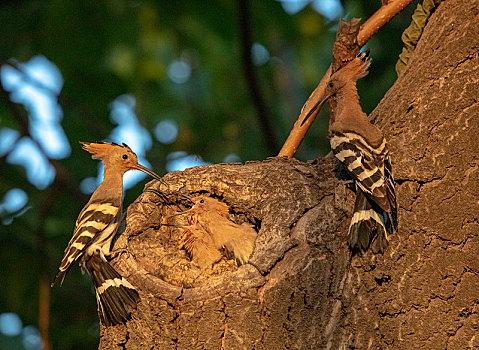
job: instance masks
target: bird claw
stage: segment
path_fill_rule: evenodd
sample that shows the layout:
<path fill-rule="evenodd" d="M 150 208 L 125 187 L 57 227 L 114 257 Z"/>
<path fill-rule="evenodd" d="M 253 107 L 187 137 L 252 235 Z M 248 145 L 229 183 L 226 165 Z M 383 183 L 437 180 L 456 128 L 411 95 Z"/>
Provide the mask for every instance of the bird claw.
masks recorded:
<path fill-rule="evenodd" d="M 125 253 L 129 255 L 127 256 L 131 256 L 134 254 L 127 248 L 117 248 L 119 249 L 112 250 L 108 256 L 109 260 L 111 260 L 117 257 L 121 254 Z"/>
<path fill-rule="evenodd" d="M 356 188 L 355 181 L 353 180 L 340 180 L 340 182 L 350 190 L 354 192 L 356 192 Z"/>

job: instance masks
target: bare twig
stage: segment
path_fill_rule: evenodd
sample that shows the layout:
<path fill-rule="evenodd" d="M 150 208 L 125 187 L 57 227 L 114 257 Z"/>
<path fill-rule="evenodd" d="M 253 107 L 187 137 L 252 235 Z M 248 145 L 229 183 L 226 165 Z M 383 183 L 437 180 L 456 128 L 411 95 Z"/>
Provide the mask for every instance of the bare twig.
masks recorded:
<path fill-rule="evenodd" d="M 268 151 L 274 154 L 279 147 L 275 135 L 273 125 L 260 89 L 255 67 L 251 56 L 252 40 L 251 25 L 250 21 L 251 17 L 249 0 L 238 0 L 238 7 L 239 23 L 241 38 L 241 46 L 242 60 L 247 83 L 251 97 L 256 108 L 258 120 L 263 133 Z"/>
<path fill-rule="evenodd" d="M 315 111 L 305 123 L 301 127 L 301 123 L 307 114 L 311 109 L 319 100 L 324 94 L 325 85 L 331 73 L 331 66 L 330 66 L 316 88 L 302 107 L 301 112 L 280 152 L 277 156 L 285 156 L 289 158 L 293 156 L 300 144 L 309 128 L 316 118 L 318 111 Z M 393 17 L 408 5 L 413 0 L 391 0 L 377 11 L 362 25 L 358 35 L 358 45 L 363 46 L 370 38 L 374 34 Z"/>
<path fill-rule="evenodd" d="M 41 204 L 39 219 L 40 221 L 37 226 L 36 235 L 36 249 L 38 256 L 39 266 L 45 267 L 40 269 L 39 286 L 39 297 L 38 326 L 40 334 L 44 343 L 44 350 L 49 350 L 51 347 L 49 340 L 50 312 L 50 292 L 51 290 L 50 283 L 48 255 L 47 245 L 45 231 L 46 219 L 50 214 L 52 208 L 58 194 L 58 189 L 54 188 L 47 191 Z"/>

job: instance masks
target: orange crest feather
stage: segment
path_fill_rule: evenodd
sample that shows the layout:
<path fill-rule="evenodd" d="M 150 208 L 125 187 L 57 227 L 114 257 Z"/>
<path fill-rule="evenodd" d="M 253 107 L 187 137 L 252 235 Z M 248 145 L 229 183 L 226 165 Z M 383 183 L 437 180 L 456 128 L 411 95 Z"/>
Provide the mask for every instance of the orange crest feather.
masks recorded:
<path fill-rule="evenodd" d="M 366 76 L 368 73 L 368 69 L 371 63 L 371 59 L 368 56 L 369 52 L 365 52 L 367 53 L 362 53 L 356 57 L 344 66 L 341 70 L 350 75 L 353 79 L 355 81 Z"/>
<path fill-rule="evenodd" d="M 92 143 L 88 142 L 80 142 L 82 148 L 88 152 L 92 154 L 92 159 L 102 159 L 116 147 L 122 147 L 126 148 L 133 153 L 133 152 L 128 145 L 124 144 L 123 145 L 119 145 L 115 143 L 97 142 Z"/>

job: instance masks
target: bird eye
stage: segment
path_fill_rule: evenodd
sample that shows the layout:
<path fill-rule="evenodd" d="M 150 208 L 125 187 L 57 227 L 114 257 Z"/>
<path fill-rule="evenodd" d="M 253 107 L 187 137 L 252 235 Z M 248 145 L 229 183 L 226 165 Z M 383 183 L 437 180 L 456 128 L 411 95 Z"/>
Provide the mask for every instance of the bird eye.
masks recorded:
<path fill-rule="evenodd" d="M 122 154 L 122 158 L 126 160 L 127 158 L 128 160 L 128 155 L 124 154 L 123 156 Z"/>
<path fill-rule="evenodd" d="M 200 203 L 204 203 L 205 202 L 203 198 L 202 200 L 201 198 Z"/>
<path fill-rule="evenodd" d="M 328 86 L 331 88 L 335 87 L 334 86 L 334 83 L 333 82 L 329 82 Z"/>

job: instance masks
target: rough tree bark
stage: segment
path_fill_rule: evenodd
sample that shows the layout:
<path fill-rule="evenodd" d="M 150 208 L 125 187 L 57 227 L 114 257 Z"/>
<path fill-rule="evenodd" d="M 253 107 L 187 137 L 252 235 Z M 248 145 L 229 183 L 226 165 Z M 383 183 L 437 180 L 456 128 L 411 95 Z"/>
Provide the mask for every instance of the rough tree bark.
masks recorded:
<path fill-rule="evenodd" d="M 352 257 L 344 243 L 355 197 L 335 175 L 335 160 L 327 157 L 310 163 L 278 158 L 244 164 L 221 164 L 194 168 L 168 174 L 165 178 L 170 187 L 152 181 L 146 188 L 161 190 L 174 201 L 173 189 L 189 194 L 208 193 L 220 198 L 230 206 L 231 218 L 238 223 L 247 221 L 257 226 L 258 238 L 250 263 L 238 268 L 231 260 L 224 260 L 213 269 L 202 273 L 188 259 L 185 252 L 178 248 L 179 229 L 166 225 L 181 222 L 181 216 L 170 216 L 180 208 L 165 206 L 156 194 L 146 191 L 128 209 L 125 230 L 116 243 L 116 248 L 128 248 L 113 261 L 115 265 L 140 291 L 141 301 L 128 324 L 101 329 L 100 349 L 443 349 L 479 349 L 479 257 L 479 202 L 479 121 L 479 2 L 475 0 L 448 0 L 443 2 L 432 16 L 407 67 L 372 114 L 372 118 L 383 130 L 389 142 L 398 188 L 400 229 L 398 234 L 391 237 L 390 246 L 384 255 L 374 256 L 370 253 Z"/>

